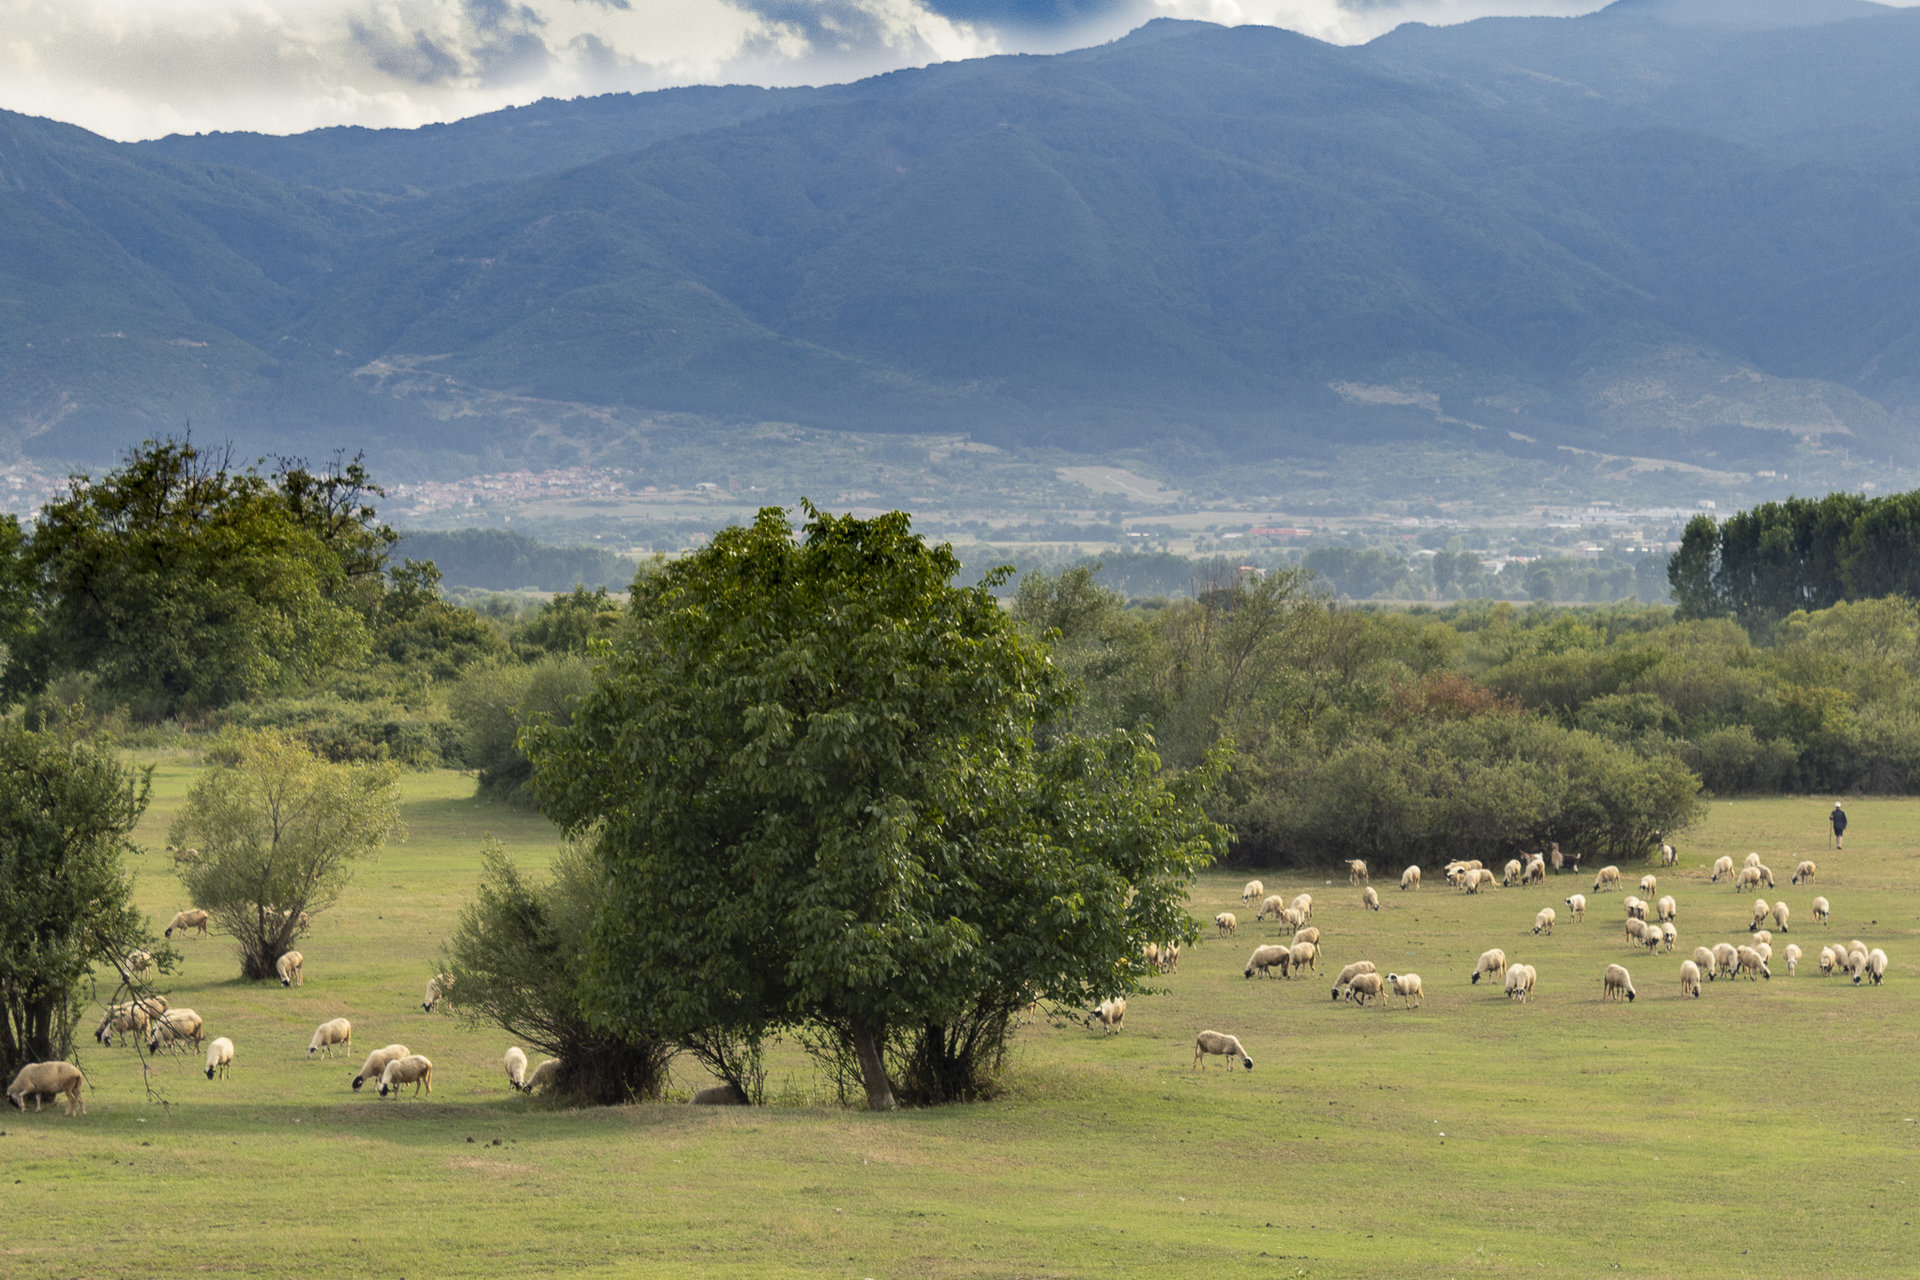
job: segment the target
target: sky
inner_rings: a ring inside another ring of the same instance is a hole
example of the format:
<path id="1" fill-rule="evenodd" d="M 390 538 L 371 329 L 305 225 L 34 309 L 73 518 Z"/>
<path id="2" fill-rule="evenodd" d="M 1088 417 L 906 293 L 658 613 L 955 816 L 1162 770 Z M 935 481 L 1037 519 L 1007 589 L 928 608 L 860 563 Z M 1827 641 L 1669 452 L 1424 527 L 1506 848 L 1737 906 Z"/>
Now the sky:
<path id="1" fill-rule="evenodd" d="M 1405 21 L 1454 22 L 1495 13 L 1578 14 L 1602 7 L 1598 0 L 957 0 L 0 0 L 0 108 L 67 121 L 121 141 L 218 129 L 289 133 L 329 125 L 416 127 L 537 100 L 701 83 L 814 84 L 845 81 L 891 69 L 1006 52 L 1049 52 L 1103 42 L 1158 16 L 1277 25 L 1337 43 L 1363 42 Z"/>

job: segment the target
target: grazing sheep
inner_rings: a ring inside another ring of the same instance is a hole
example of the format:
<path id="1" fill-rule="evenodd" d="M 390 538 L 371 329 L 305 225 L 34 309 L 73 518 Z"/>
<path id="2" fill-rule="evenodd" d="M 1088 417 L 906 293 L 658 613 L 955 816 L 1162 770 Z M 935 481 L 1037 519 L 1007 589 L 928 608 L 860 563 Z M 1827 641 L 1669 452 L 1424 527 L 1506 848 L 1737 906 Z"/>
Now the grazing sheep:
<path id="1" fill-rule="evenodd" d="M 1868 955 L 1865 971 L 1872 979 L 1873 985 L 1881 985 L 1890 961 L 1883 949 L 1875 948 Z M 1857 984 L 1860 976 L 1856 974 L 1854 980 Z"/>
<path id="2" fill-rule="evenodd" d="M 1128 1002 L 1122 997 L 1116 996 L 1105 999 L 1091 1014 L 1109 1033 L 1116 1033 L 1122 1028 Z M 530 1081 L 527 1087 L 528 1092 L 532 1091 L 533 1085 Z"/>
<path id="3" fill-rule="evenodd" d="M 1773 906 L 1771 914 L 1778 930 L 1783 934 L 1790 931 L 1788 923 L 1790 915 L 1790 907 L 1783 901 L 1778 901 Z"/>
<path id="4" fill-rule="evenodd" d="M 522 1090 L 527 1072 L 527 1057 L 518 1046 L 512 1046 L 506 1052 L 503 1059 L 503 1066 L 511 1087 L 516 1091 Z"/>
<path id="5" fill-rule="evenodd" d="M 1263 899 L 1256 915 L 1256 922 L 1263 920 L 1271 913 L 1277 921 L 1288 906 L 1285 900 L 1281 895 L 1273 894 Z"/>
<path id="6" fill-rule="evenodd" d="M 1646 921 L 1647 905 L 1644 900 L 1631 895 L 1624 898 L 1622 903 L 1627 917 Z"/>
<path id="7" fill-rule="evenodd" d="M 1694 960 L 1683 961 L 1680 970 L 1680 984 L 1683 995 L 1688 995 L 1697 998 L 1701 995 L 1701 984 L 1702 970 Z"/>
<path id="8" fill-rule="evenodd" d="M 1659 928 L 1661 940 L 1664 950 L 1670 953 L 1676 949 L 1677 943 L 1677 930 L 1673 922 L 1660 922 Z"/>
<path id="9" fill-rule="evenodd" d="M 1575 921 L 1583 921 L 1586 907 L 1586 897 L 1581 894 L 1574 894 L 1565 900 L 1565 904 L 1569 909 Z"/>
<path id="10" fill-rule="evenodd" d="M 1530 856 L 1522 875 L 1522 884 L 1544 884 L 1546 876 L 1546 861 L 1538 854 Z"/>
<path id="11" fill-rule="evenodd" d="M 359 1072 L 351 1080 L 352 1088 L 358 1092 L 368 1080 L 377 1081 L 388 1064 L 410 1056 L 411 1051 L 406 1045 L 395 1043 L 373 1051 L 368 1056 Z"/>
<path id="12" fill-rule="evenodd" d="M 1535 967 L 1525 964 L 1513 964 L 1507 971 L 1505 981 L 1505 992 L 1509 999 L 1515 999 L 1522 1003 L 1530 1002 L 1537 979 Z"/>
<path id="13" fill-rule="evenodd" d="M 1178 943 L 1168 943 L 1161 948 L 1160 959 L 1161 973 L 1173 973 L 1177 971 L 1181 948 Z"/>
<path id="14" fill-rule="evenodd" d="M 1160 948 L 1157 943 L 1147 942 L 1143 944 L 1143 955 L 1147 965 L 1157 971 L 1160 967 Z"/>
<path id="15" fill-rule="evenodd" d="M 545 1088 L 550 1089 L 556 1081 L 561 1067 L 561 1060 L 552 1058 L 542 1061 L 529 1078 L 525 1087 L 526 1092 L 531 1093 L 538 1089 Z M 1124 1006 L 1124 1001 L 1119 1002 Z"/>
<path id="16" fill-rule="evenodd" d="M 1814 919 L 1823 925 L 1829 924 L 1830 907 L 1827 899 L 1822 895 L 1813 900 L 1811 907 Z"/>
<path id="17" fill-rule="evenodd" d="M 1765 898 L 1755 900 L 1752 908 L 1749 932 L 1759 931 L 1763 923 L 1772 915 L 1772 905 Z"/>
<path id="18" fill-rule="evenodd" d="M 1844 959 L 1845 964 L 1855 985 L 1859 984 L 1868 964 L 1868 952 L 1862 949 L 1855 949 L 1848 952 Z"/>
<path id="19" fill-rule="evenodd" d="M 1376 972 L 1356 974 L 1348 985 L 1347 999 L 1364 1007 L 1369 998 L 1378 998 L 1386 987 L 1383 978 Z"/>
<path id="20" fill-rule="evenodd" d="M 1833 947 L 1828 946 L 1822 948 L 1819 958 L 1818 966 L 1821 976 L 1832 976 L 1838 962 Z"/>
<path id="21" fill-rule="evenodd" d="M 153 966 L 152 958 L 149 952 L 142 950 L 134 950 L 127 955 L 126 962 L 126 968 L 129 975 L 137 976 L 149 973 Z"/>
<path id="22" fill-rule="evenodd" d="M 1532 931 L 1535 935 L 1551 935 L 1556 919 L 1556 912 L 1552 907 L 1546 907 L 1537 912 L 1535 921 Z"/>
<path id="23" fill-rule="evenodd" d="M 187 930 L 196 930 L 200 937 L 207 937 L 211 914 L 202 909 L 190 908 L 177 913 L 164 932 L 164 936 L 171 937 L 176 929 L 181 930 L 183 934 Z"/>
<path id="24" fill-rule="evenodd" d="M 1785 951 L 1785 956 L 1790 977 L 1795 975 L 1799 963 L 1803 954 L 1801 948 L 1796 944 L 1787 944 Z"/>
<path id="25" fill-rule="evenodd" d="M 1197 1035 L 1193 1064 L 1195 1068 L 1204 1069 L 1204 1058 L 1209 1055 L 1220 1055 L 1226 1058 L 1229 1071 L 1233 1069 L 1235 1057 L 1239 1059 L 1249 1073 L 1253 1068 L 1252 1060 L 1246 1054 L 1239 1040 L 1234 1035 L 1205 1030 Z"/>
<path id="26" fill-rule="evenodd" d="M 1663 842 L 1660 846 L 1662 867 L 1677 865 L 1677 852 L 1674 846 L 1670 843 Z"/>
<path id="27" fill-rule="evenodd" d="M 1751 944 L 1756 945 L 1763 943 L 1770 943 L 1772 938 L 1771 932 L 1765 929 L 1761 929 L 1754 932 L 1750 940 Z"/>
<path id="28" fill-rule="evenodd" d="M 1315 943 L 1302 942 L 1294 944 L 1290 949 L 1289 961 L 1295 974 L 1303 969 L 1316 970 L 1318 947 Z M 1284 970 L 1282 976 L 1287 976 Z"/>
<path id="29" fill-rule="evenodd" d="M 1603 975 L 1603 1000 L 1624 998 L 1627 1002 L 1633 1002 L 1636 998 L 1637 994 L 1627 969 L 1619 964 L 1609 964 Z"/>
<path id="30" fill-rule="evenodd" d="M 1518 859 L 1510 859 L 1504 866 L 1501 881 L 1502 887 L 1514 887 L 1520 884 L 1524 873 L 1524 866 Z"/>
<path id="31" fill-rule="evenodd" d="M 1604 886 L 1617 890 L 1621 888 L 1621 875 L 1617 866 L 1610 865 L 1600 868 L 1591 892 L 1597 893 L 1602 891 Z"/>
<path id="32" fill-rule="evenodd" d="M 137 1004 L 116 1005 L 109 1008 L 95 1034 L 95 1040 L 104 1045 L 110 1045 L 114 1034 L 119 1034 L 121 1046 L 125 1045 L 128 1035 L 144 1036 L 148 1029 L 150 1017 L 146 1009 Z"/>
<path id="33" fill-rule="evenodd" d="M 1743 867 L 1735 874 L 1734 885 L 1736 891 L 1759 887 L 1761 880 L 1759 870 L 1754 867 Z"/>
<path id="34" fill-rule="evenodd" d="M 1311 894 L 1303 892 L 1295 897 L 1289 904 L 1290 908 L 1301 913 L 1302 923 L 1311 923 L 1313 912 L 1313 899 Z"/>
<path id="35" fill-rule="evenodd" d="M 1303 942 L 1310 942 L 1318 945 L 1321 939 L 1321 932 L 1316 926 L 1307 926 L 1296 931 L 1290 942 L 1296 944 Z"/>
<path id="36" fill-rule="evenodd" d="M 1803 882 L 1810 883 L 1814 880 L 1817 870 L 1816 862 L 1809 860 L 1802 860 L 1797 865 L 1790 882 L 1793 886 Z"/>
<path id="37" fill-rule="evenodd" d="M 149 1053 L 157 1053 L 162 1046 L 170 1045 L 177 1040 L 190 1040 L 197 1050 L 202 1043 L 203 1021 L 196 1011 L 189 1009 L 167 1010 L 151 1020 L 148 1036 Z"/>
<path id="38" fill-rule="evenodd" d="M 1237 930 L 1237 918 L 1232 912 L 1223 912 L 1216 915 L 1214 920 L 1219 936 L 1224 937 L 1234 934 Z"/>
<path id="39" fill-rule="evenodd" d="M 1700 946 L 1695 948 L 1692 954 L 1693 961 L 1711 981 L 1717 968 L 1713 951 L 1706 947 Z"/>
<path id="40" fill-rule="evenodd" d="M 1367 864 L 1362 860 L 1348 860 L 1347 867 L 1350 885 L 1366 883 L 1369 879 Z"/>
<path id="41" fill-rule="evenodd" d="M 1290 947 L 1278 945 L 1263 945 L 1255 948 L 1246 965 L 1243 976 L 1250 979 L 1257 971 L 1264 977 L 1269 976 L 1269 970 L 1276 966 L 1280 968 L 1282 976 L 1286 978 L 1291 952 Z"/>
<path id="42" fill-rule="evenodd" d="M 1457 887 L 1466 874 L 1468 869 L 1464 863 L 1455 861 L 1447 864 L 1443 870 L 1443 877 L 1449 885 Z"/>
<path id="43" fill-rule="evenodd" d="M 1661 896 L 1656 905 L 1656 911 L 1657 919 L 1662 922 L 1677 920 L 1677 902 L 1672 895 Z"/>
<path id="44" fill-rule="evenodd" d="M 1629 917 L 1625 922 L 1625 936 L 1629 942 L 1639 945 L 1645 945 L 1648 932 L 1647 923 L 1636 917 Z"/>
<path id="45" fill-rule="evenodd" d="M 351 1022 L 345 1018 L 336 1018 L 319 1024 L 312 1036 L 309 1047 L 309 1057 L 324 1050 L 324 1056 L 332 1058 L 334 1045 L 342 1045 L 347 1051 L 351 1052 Z"/>
<path id="46" fill-rule="evenodd" d="M 1640 893 L 1651 896 L 1657 891 L 1658 882 L 1656 875 L 1649 874 L 1641 878 L 1639 884 Z"/>
<path id="47" fill-rule="evenodd" d="M 1713 950 L 1717 973 L 1732 977 L 1738 962 L 1737 948 L 1731 943 L 1716 944 Z"/>
<path id="48" fill-rule="evenodd" d="M 1250 880 L 1244 887 L 1241 897 L 1243 904 L 1256 900 L 1264 896 L 1264 886 L 1262 880 Z"/>
<path id="49" fill-rule="evenodd" d="M 1749 946 L 1741 946 L 1736 949 L 1737 959 L 1733 972 L 1736 977 L 1743 973 L 1752 981 L 1756 975 L 1770 980 L 1770 971 L 1765 958 L 1756 948 Z"/>
<path id="50" fill-rule="evenodd" d="M 1406 868 L 1402 875 L 1400 882 L 1400 887 L 1403 891 L 1410 890 L 1416 890 L 1420 889 L 1421 875 L 1420 869 L 1416 864 Z"/>
<path id="51" fill-rule="evenodd" d="M 1380 901 L 1374 888 L 1369 885 L 1363 889 L 1362 900 L 1362 905 L 1368 909 L 1376 911 L 1380 910 Z"/>
<path id="52" fill-rule="evenodd" d="M 1330 997 L 1336 1001 L 1340 996 L 1342 987 L 1350 985 L 1353 979 L 1358 975 L 1376 973 L 1374 962 L 1363 960 L 1345 966 L 1334 983 Z"/>
<path id="53" fill-rule="evenodd" d="M 1281 911 L 1278 916 L 1278 923 L 1285 929 L 1291 929 L 1296 931 L 1305 926 L 1307 916 L 1304 912 L 1290 906 Z"/>
<path id="54" fill-rule="evenodd" d="M 85 1079 L 79 1068 L 63 1060 L 28 1064 L 21 1068 L 9 1086 L 6 1095 L 8 1103 L 25 1112 L 27 1097 L 33 1097 L 35 1112 L 41 1110 L 43 1096 L 63 1101 L 67 1116 L 84 1115 L 86 1110 L 81 1094 Z"/>
<path id="55" fill-rule="evenodd" d="M 1768 867 L 1761 865 L 1753 869 L 1759 877 L 1759 882 L 1764 884 L 1765 888 L 1772 889 L 1776 887 L 1773 874 Z"/>
<path id="56" fill-rule="evenodd" d="M 1767 942 L 1754 942 L 1752 947 L 1761 957 L 1763 961 L 1770 963 L 1773 952 L 1771 945 Z"/>
<path id="57" fill-rule="evenodd" d="M 438 1002 L 450 992 L 454 985 L 454 978 L 442 972 L 430 980 L 424 993 L 422 1002 L 423 1012 L 431 1012 Z"/>
<path id="58" fill-rule="evenodd" d="M 1468 871 L 1460 882 L 1468 894 L 1476 894 L 1483 888 L 1491 888 L 1497 883 L 1497 879 L 1490 870 L 1482 869 Z"/>
<path id="59" fill-rule="evenodd" d="M 298 951 L 288 951 L 280 956 L 276 963 L 276 971 L 283 987 L 298 985 L 303 986 L 303 954 Z"/>
<path id="60" fill-rule="evenodd" d="M 210 1041 L 206 1058 L 205 1073 L 209 1080 L 215 1079 L 216 1072 L 221 1079 L 227 1078 L 233 1058 L 234 1046 L 230 1038 L 220 1037 Z"/>
<path id="61" fill-rule="evenodd" d="M 1390 973 L 1386 979 L 1393 993 L 1402 997 L 1404 1006 L 1418 1007 L 1423 997 L 1421 978 L 1416 974 L 1404 974 Z"/>
<path id="62" fill-rule="evenodd" d="M 1507 957 L 1502 949 L 1493 948 L 1486 951 L 1480 956 L 1471 978 L 1471 983 L 1477 985 L 1482 976 L 1495 977 L 1502 977 L 1507 970 Z"/>
<path id="63" fill-rule="evenodd" d="M 1731 877 L 1734 871 L 1733 863 L 1731 857 L 1723 855 L 1717 859 L 1713 866 L 1713 871 L 1710 882 L 1715 884 L 1723 875 Z"/>
<path id="64" fill-rule="evenodd" d="M 433 1070 L 431 1061 L 423 1055 L 410 1055 L 387 1064 L 382 1073 L 378 1090 L 381 1097 L 387 1097 L 390 1092 L 397 1095 L 398 1089 L 408 1083 L 416 1084 L 415 1097 L 419 1096 L 423 1088 L 429 1096 L 432 1088 Z"/>
<path id="65" fill-rule="evenodd" d="M 1761 865 L 1761 856 L 1756 852 L 1750 852 L 1744 860 L 1743 865 L 1748 868 L 1756 868 Z"/>

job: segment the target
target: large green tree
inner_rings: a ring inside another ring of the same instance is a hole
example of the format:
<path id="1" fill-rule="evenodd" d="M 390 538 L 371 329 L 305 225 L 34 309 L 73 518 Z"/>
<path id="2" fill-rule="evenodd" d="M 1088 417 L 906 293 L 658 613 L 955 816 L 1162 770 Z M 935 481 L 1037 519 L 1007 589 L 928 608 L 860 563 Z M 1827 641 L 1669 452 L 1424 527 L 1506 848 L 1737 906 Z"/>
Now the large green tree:
<path id="1" fill-rule="evenodd" d="M 983 586 L 952 587 L 959 564 L 948 547 L 926 545 L 897 511 L 870 521 L 810 512 L 800 540 L 778 508 L 635 584 L 629 620 L 604 652 L 602 676 L 566 726 L 529 730 L 538 786 L 550 813 L 571 829 L 593 828 L 610 877 L 585 981 L 603 1020 L 653 1030 L 718 1058 L 779 1028 L 800 1028 L 841 1056 L 877 1110 L 894 1106 L 896 1080 L 911 1100 L 965 1097 L 986 1085 L 1020 1008 L 1036 997 L 1082 1006 L 1142 980 L 1141 942 L 1192 937 L 1184 896 L 1195 869 L 1221 850 L 1225 832 L 1201 813 L 1198 794 L 1217 777 L 1218 761 L 1167 782 L 1146 740 L 1123 732 L 1087 739 L 1068 730 L 1072 689 Z"/>
<path id="2" fill-rule="evenodd" d="M 378 601 L 386 552 L 395 535 L 378 522 L 370 499 L 379 493 L 359 460 L 314 471 L 285 459 L 271 475 L 185 441 L 148 441 L 98 481 L 79 475 L 24 535 L 15 524 L 0 537 L 7 568 L 3 624 L 10 650 L 3 688 L 14 695 L 33 692 L 64 672 L 91 673 L 109 696 L 148 716 L 200 711 L 309 680 L 332 665 L 358 658 L 367 648 L 366 616 Z"/>
<path id="3" fill-rule="evenodd" d="M 117 962 L 149 941 L 132 900 L 132 881 L 122 859 L 132 848 L 129 836 L 148 804 L 149 774 L 121 765 L 110 751 L 87 742 L 0 724 L 0 1073 L 9 1078 L 22 1063 L 67 1057 L 86 978 L 96 964 Z"/>

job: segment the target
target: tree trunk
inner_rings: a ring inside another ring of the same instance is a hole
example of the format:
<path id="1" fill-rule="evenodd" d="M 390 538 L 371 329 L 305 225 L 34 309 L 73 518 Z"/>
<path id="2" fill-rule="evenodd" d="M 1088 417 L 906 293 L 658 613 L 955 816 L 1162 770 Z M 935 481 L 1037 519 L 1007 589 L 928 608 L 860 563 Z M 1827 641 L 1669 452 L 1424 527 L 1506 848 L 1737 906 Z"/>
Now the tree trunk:
<path id="1" fill-rule="evenodd" d="M 877 1111 L 892 1111 L 896 1105 L 880 1048 L 872 1029 L 863 1020 L 855 1019 L 850 1022 L 850 1032 L 860 1065 L 863 1083 L 867 1093 L 869 1109 Z"/>

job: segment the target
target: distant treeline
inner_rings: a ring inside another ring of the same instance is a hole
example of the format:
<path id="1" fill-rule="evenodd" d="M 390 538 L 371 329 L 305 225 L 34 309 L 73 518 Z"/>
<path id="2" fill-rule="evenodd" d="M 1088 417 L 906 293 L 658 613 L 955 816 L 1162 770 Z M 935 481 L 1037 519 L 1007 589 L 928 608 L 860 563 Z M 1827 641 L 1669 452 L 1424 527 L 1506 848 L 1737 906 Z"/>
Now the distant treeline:
<path id="1" fill-rule="evenodd" d="M 495 528 L 453 531 L 406 533 L 394 550 L 392 560 L 434 561 L 448 586 L 503 590 L 567 591 L 577 585 L 625 591 L 638 568 L 634 560 L 599 548 L 550 546 L 520 534 Z"/>

